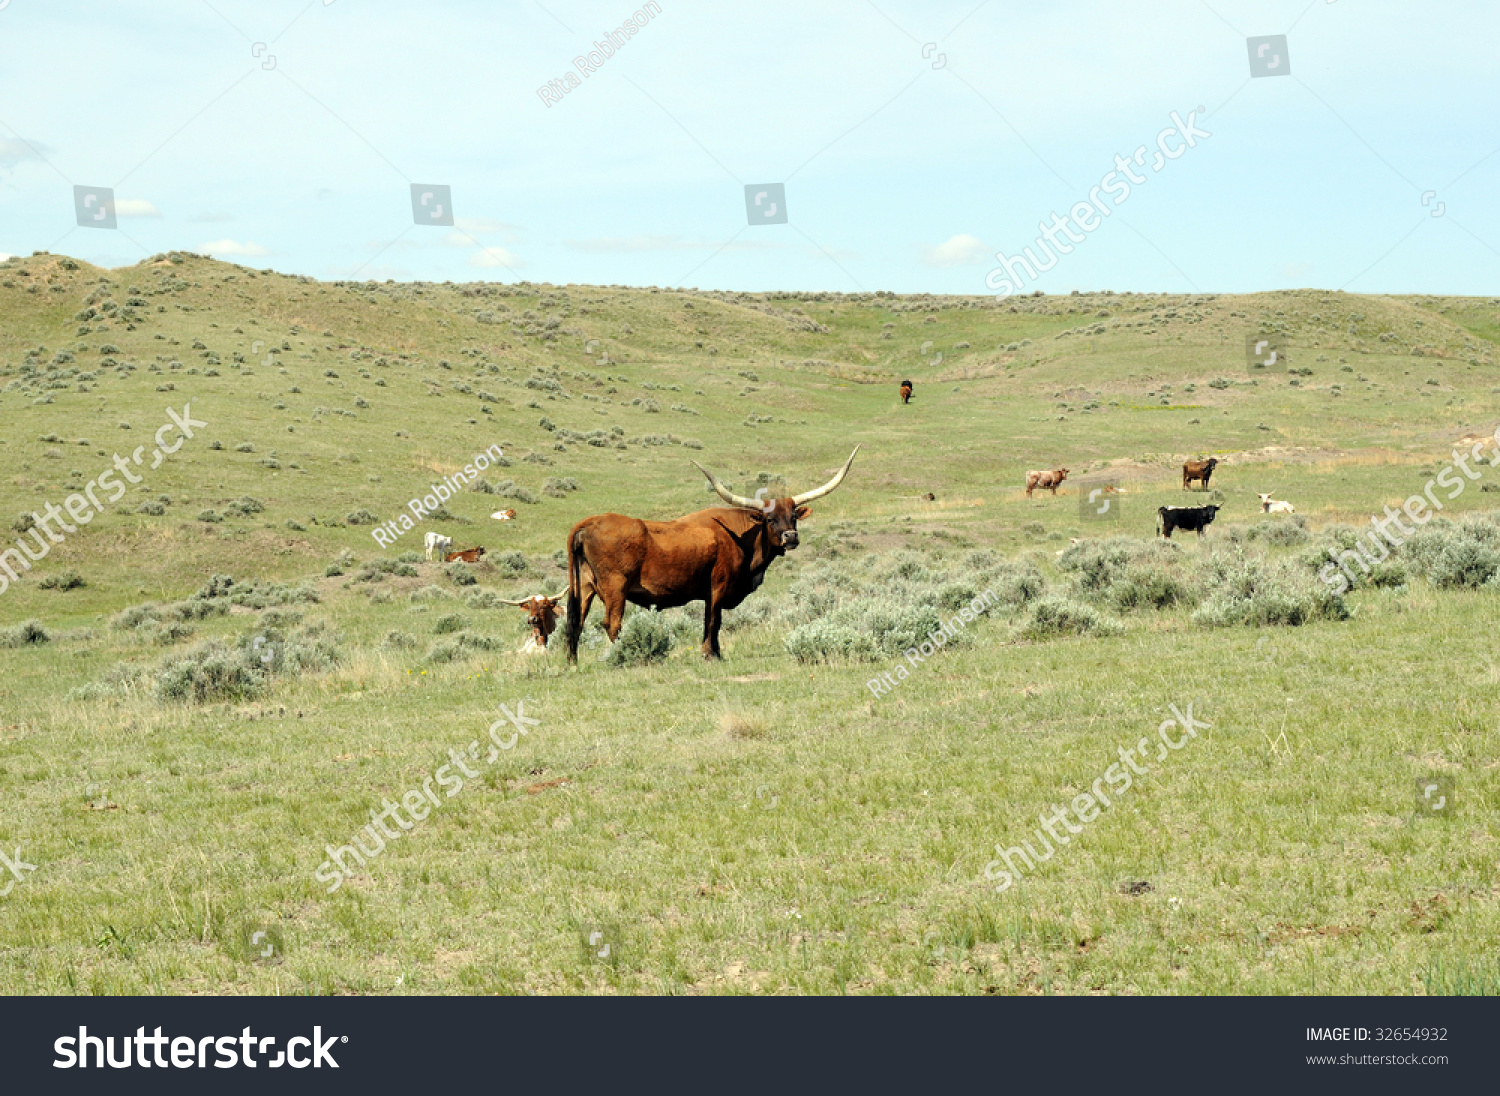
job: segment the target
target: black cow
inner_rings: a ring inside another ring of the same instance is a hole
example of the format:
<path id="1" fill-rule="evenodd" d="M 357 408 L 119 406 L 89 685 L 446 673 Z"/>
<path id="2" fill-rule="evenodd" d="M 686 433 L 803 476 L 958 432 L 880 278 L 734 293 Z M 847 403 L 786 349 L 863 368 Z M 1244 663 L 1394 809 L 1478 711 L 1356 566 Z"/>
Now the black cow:
<path id="1" fill-rule="evenodd" d="M 1170 539 L 1174 530 L 1179 529 L 1194 531 L 1201 537 L 1205 528 L 1214 521 L 1217 513 L 1221 507 L 1217 504 L 1194 507 L 1161 506 L 1158 510 L 1158 530 L 1164 538 Z"/>

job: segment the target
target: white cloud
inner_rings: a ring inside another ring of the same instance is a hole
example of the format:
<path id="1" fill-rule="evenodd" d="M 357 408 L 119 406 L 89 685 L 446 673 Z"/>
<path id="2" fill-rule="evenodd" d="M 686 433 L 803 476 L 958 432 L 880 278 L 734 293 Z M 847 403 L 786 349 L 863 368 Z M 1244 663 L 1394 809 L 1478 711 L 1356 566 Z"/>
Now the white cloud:
<path id="1" fill-rule="evenodd" d="M 723 241 L 693 240 L 673 235 L 638 235 L 629 237 L 603 237 L 581 240 L 565 240 L 566 246 L 578 251 L 613 253 L 631 253 L 661 251 L 719 250 L 736 251 L 770 249 L 781 249 L 784 245 L 771 241 L 734 241 L 726 245 Z"/>
<path id="2" fill-rule="evenodd" d="M 7 253 L 0 253 L 0 262 L 6 261 L 12 258 L 13 256 Z"/>
<path id="3" fill-rule="evenodd" d="M 489 218 L 471 218 L 457 217 L 454 226 L 472 234 L 491 233 L 499 232 L 506 234 L 507 238 L 512 237 L 520 226 L 510 224 Z"/>
<path id="4" fill-rule="evenodd" d="M 159 218 L 163 216 L 151 201 L 140 199 L 116 199 L 115 206 L 117 216 L 131 218 Z"/>
<path id="5" fill-rule="evenodd" d="M 43 152 L 51 150 L 37 142 L 28 142 L 23 139 L 0 137 L 0 169 L 10 169 L 27 160 L 41 160 Z"/>
<path id="6" fill-rule="evenodd" d="M 988 249 L 980 240 L 968 234 L 957 234 L 935 247 L 922 247 L 922 261 L 925 265 L 933 267 L 952 267 L 984 264 L 989 258 Z"/>
<path id="7" fill-rule="evenodd" d="M 524 265 L 523 261 L 513 253 L 504 248 L 498 247 L 485 247 L 474 252 L 469 259 L 469 266 L 485 268 L 504 267 L 513 269 Z"/>
<path id="8" fill-rule="evenodd" d="M 250 241 L 243 243 L 227 238 L 201 244 L 198 248 L 199 252 L 204 253 L 217 257 L 236 256 L 245 257 L 257 257 L 269 255 L 271 251 L 261 245 Z"/>

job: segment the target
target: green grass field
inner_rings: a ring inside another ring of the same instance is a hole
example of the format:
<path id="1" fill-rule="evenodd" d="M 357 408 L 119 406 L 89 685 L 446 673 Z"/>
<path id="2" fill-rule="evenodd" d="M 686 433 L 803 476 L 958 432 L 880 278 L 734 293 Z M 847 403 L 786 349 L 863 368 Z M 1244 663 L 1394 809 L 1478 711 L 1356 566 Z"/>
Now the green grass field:
<path id="1" fill-rule="evenodd" d="M 1383 571 L 1336 599 L 1317 580 L 1317 553 L 1422 488 L 1500 419 L 1495 361 L 1500 301 L 1302 291 L 1245 296 L 1084 295 L 1014 299 L 722 293 L 589 286 L 321 283 L 176 253 L 113 272 L 47 253 L 0 263 L 0 550 L 41 537 L 27 522 L 144 445 L 139 481 L 0 594 L 0 852 L 33 867 L 0 868 L 0 993 L 1497 993 L 1500 674 L 1491 633 L 1500 603 L 1500 467 L 1482 471 Z M 727 623 L 720 664 L 698 657 L 698 613 L 634 614 L 640 630 L 674 637 L 665 659 L 616 667 L 592 627 L 573 669 L 560 653 L 523 657 L 524 615 L 492 601 L 561 588 L 563 539 L 576 520 L 607 510 L 663 520 L 715 504 L 693 459 L 742 491 L 801 492 L 825 480 L 860 445 L 846 485 L 813 506 L 801 543 Z M 1148 754 L 1149 774 L 1001 894 L 986 870 L 1136 743 L 1189 703 L 1207 727 L 1175 753 Z M 328 853 L 475 743 L 463 786 L 337 886 L 315 878 Z M 1002 601 L 883 696 L 866 683 L 906 660 L 901 631 L 993 584 Z M 509 462 L 386 549 L 370 531 L 494 444 Z M 1207 536 L 1152 546 L 1157 506 L 1212 501 L 1224 506 Z M 412 561 L 428 528 L 489 551 L 476 568 Z M 205 427 L 153 470 L 156 431 L 187 404 Z M 536 724 L 508 750 L 486 752 L 491 726 L 519 701 Z M 1117 522 L 1084 520 L 1079 484 L 1119 483 Z M 1180 462 L 1211 453 L 1222 460 L 1208 493 L 1181 491 Z M 1279 339 L 1290 373 L 1252 369 L 1246 337 Z M 1026 469 L 1070 468 L 1058 496 L 1022 493 Z M 1256 492 L 1294 502 L 1296 518 L 1265 519 Z M 1421 809 L 1417 788 L 1437 782 L 1444 810 Z"/>

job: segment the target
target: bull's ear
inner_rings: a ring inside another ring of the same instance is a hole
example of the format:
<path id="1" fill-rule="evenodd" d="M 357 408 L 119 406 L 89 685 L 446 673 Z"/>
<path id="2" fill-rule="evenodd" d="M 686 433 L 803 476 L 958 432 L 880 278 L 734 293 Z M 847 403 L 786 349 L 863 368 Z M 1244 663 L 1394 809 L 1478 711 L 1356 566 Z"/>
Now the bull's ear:
<path id="1" fill-rule="evenodd" d="M 794 518 L 799 521 L 805 518 L 810 512 L 810 507 L 806 506 L 800 506 L 794 512 Z"/>

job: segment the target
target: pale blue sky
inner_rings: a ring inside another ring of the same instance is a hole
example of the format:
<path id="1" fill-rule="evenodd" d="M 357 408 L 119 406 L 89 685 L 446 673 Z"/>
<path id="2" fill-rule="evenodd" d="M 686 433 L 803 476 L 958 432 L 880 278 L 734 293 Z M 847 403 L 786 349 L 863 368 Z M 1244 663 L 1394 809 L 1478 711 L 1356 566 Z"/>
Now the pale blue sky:
<path id="1" fill-rule="evenodd" d="M 1213 135 L 1162 168 L 1037 284 L 1042 290 L 1238 291 L 1311 286 L 1366 292 L 1499 293 L 1500 77 L 1493 62 L 1500 12 L 1493 4 L 1380 0 L 1172 0 L 1056 3 L 823 0 L 694 3 L 660 0 L 661 13 L 559 103 L 548 106 L 536 92 L 640 6 L 632 0 L 422 0 L 113 0 L 0 0 L 0 253 L 65 252 L 111 267 L 176 248 L 320 278 L 487 279 L 753 289 L 983 293 L 996 249 L 1012 254 L 1036 239 L 1039 220 L 1067 211 L 1125 155 L 1154 141 L 1175 109 Z M 115 186 L 120 232 L 74 228 L 73 184 Z M 449 184 L 460 230 L 412 225 L 410 183 Z M 790 224 L 747 226 L 744 184 L 784 182 Z M 1246 35 L 1286 34 L 1290 75 L 1251 79 Z"/>

